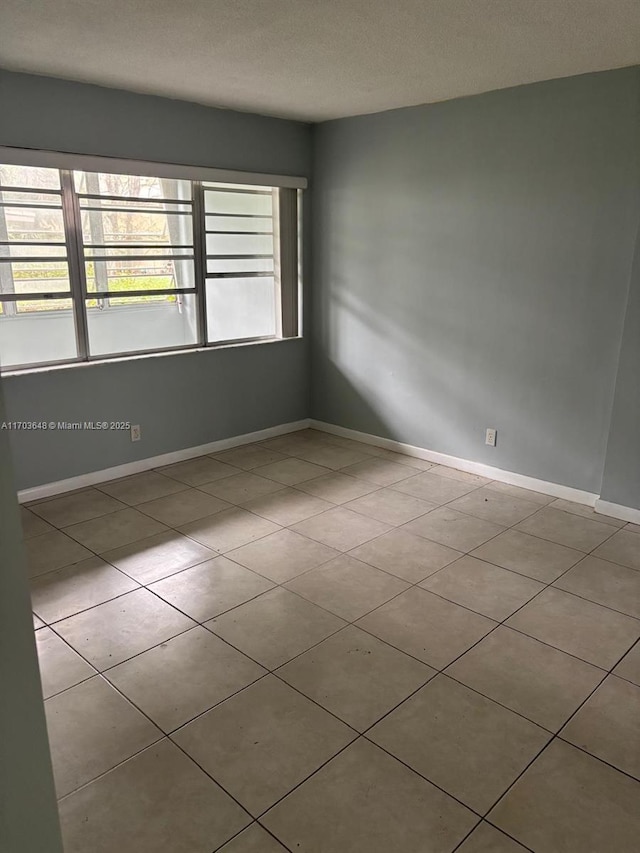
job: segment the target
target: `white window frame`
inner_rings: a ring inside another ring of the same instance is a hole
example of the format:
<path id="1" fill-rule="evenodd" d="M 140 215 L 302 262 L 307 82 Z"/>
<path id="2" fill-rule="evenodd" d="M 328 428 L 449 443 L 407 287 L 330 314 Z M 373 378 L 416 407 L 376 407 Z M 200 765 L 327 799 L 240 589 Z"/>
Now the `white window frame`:
<path id="1" fill-rule="evenodd" d="M 0 164 L 50 168 L 60 170 L 64 222 L 76 337 L 77 358 L 1 366 L 2 373 L 11 373 L 38 368 L 80 364 L 163 353 L 215 348 L 232 345 L 264 342 L 301 336 L 302 192 L 308 185 L 307 178 L 172 164 L 6 147 L 0 146 Z M 84 255 L 79 218 L 78 195 L 73 186 L 73 171 L 142 176 L 190 181 L 192 189 L 195 288 L 170 291 L 194 293 L 198 319 L 198 341 L 193 344 L 97 355 L 90 355 L 87 322 L 87 294 L 84 273 Z M 206 281 L 213 277 L 227 277 L 224 273 L 218 276 L 207 273 L 204 201 L 204 184 L 209 182 L 267 187 L 277 190 L 274 207 L 274 249 L 278 262 L 274 273 L 278 308 L 275 335 L 250 338 L 231 338 L 221 341 L 207 342 Z M 0 300 L 9 301 L 15 297 L 10 294 L 0 294 Z"/>

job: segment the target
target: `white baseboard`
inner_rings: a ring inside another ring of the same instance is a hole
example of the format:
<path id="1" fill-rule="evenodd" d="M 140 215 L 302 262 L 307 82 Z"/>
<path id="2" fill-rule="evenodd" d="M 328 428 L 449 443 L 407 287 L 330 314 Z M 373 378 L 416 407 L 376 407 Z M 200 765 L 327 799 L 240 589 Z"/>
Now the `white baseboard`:
<path id="1" fill-rule="evenodd" d="M 384 438 L 312 419 L 310 423 L 311 428 L 398 452 L 411 456 L 508 484 L 543 493 L 555 497 L 594 507 L 598 498 L 596 494 L 555 483 L 544 481 L 528 476 L 508 471 L 473 461 L 410 445 L 391 439 Z"/>
<path id="2" fill-rule="evenodd" d="M 49 497 L 138 473 L 151 469 L 258 441 L 262 441 L 288 433 L 308 428 L 310 420 L 305 419 L 279 425 L 255 432 L 227 438 L 194 447 L 184 449 L 80 475 L 66 479 L 25 489 L 18 492 L 18 502 L 25 503 Z"/>
<path id="3" fill-rule="evenodd" d="M 18 491 L 18 501 L 24 503 L 50 497 L 111 480 L 117 479 L 158 467 L 221 451 L 246 444 L 264 440 L 311 427 L 320 431 L 379 447 L 509 484 L 592 507 L 598 513 L 629 522 L 640 524 L 640 510 L 605 501 L 595 494 L 468 460 L 313 419 L 304 419 L 279 425 L 255 432 L 231 437 L 205 444 L 160 455 Z"/>
<path id="4" fill-rule="evenodd" d="M 601 498 L 597 498 L 595 505 L 596 512 L 625 521 L 640 524 L 640 509 L 632 508 L 602 500 Z"/>

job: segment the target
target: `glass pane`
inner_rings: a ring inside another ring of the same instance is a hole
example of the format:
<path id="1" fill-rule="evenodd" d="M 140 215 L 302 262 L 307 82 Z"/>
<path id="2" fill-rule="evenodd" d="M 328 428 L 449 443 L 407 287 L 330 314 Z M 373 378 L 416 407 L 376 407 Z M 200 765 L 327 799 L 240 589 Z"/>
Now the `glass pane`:
<path id="1" fill-rule="evenodd" d="M 61 208 L 57 210 L 34 207 L 29 208 L 4 206 L 0 208 L 0 217 L 4 212 L 4 221 L 7 234 L 1 239 L 11 241 L 64 241 L 64 228 Z"/>
<path id="2" fill-rule="evenodd" d="M 244 232 L 267 232 L 271 233 L 273 230 L 273 221 L 271 217 L 244 217 L 240 216 L 232 217 L 206 215 L 206 231 L 213 231 Z"/>
<path id="3" fill-rule="evenodd" d="M 39 189 L 60 189 L 60 180 L 59 171 L 55 169 L 25 166 L 9 165 L 0 165 L 0 185 L 8 187 L 19 187 Z"/>
<path id="4" fill-rule="evenodd" d="M 276 335 L 275 286 L 273 277 L 246 278 L 207 280 L 206 287 L 208 342 Z"/>
<path id="5" fill-rule="evenodd" d="M 165 213 L 97 212 L 82 211 L 83 240 L 87 244 L 123 244 L 130 243 L 145 244 L 177 245 L 193 244 L 191 217 Z"/>
<path id="6" fill-rule="evenodd" d="M 27 293 L 70 292 L 69 270 L 66 259 L 55 263 L 42 263 L 0 262 L 0 293 Z"/>
<path id="7" fill-rule="evenodd" d="M 172 301 L 152 302 L 141 304 L 130 299 L 122 299 L 117 307 L 111 305 L 102 309 L 92 306 L 90 299 L 87 314 L 90 354 L 96 356 L 196 345 L 197 341 L 197 316 L 195 296 L 191 294 L 169 296 Z"/>
<path id="8" fill-rule="evenodd" d="M 227 254 L 238 255 L 273 254 L 273 235 L 230 235 L 224 234 L 218 235 L 206 234 L 206 249 L 207 255 Z"/>
<path id="9" fill-rule="evenodd" d="M 77 171 L 73 173 L 76 191 L 80 193 L 107 195 L 119 197 L 131 197 L 151 199 L 165 198 L 170 199 L 191 199 L 191 181 L 166 179 L 156 177 L 98 173 L 90 173 Z"/>
<path id="10" fill-rule="evenodd" d="M 66 257 L 66 244 L 48 245 L 33 244 L 32 242 L 23 241 L 14 243 L 9 246 L 4 246 L 0 245 L 0 261 L 4 258 L 34 259 L 48 257 L 58 257 L 62 258 Z"/>
<path id="11" fill-rule="evenodd" d="M 243 192 L 227 192 L 216 190 L 204 190 L 205 213 L 214 213 L 223 214 L 227 213 L 252 214 L 271 216 L 273 204 L 271 192 L 267 193 Z"/>
<path id="12" fill-rule="evenodd" d="M 56 194 L 43 192 L 31 192 L 11 191 L 2 189 L 0 192 L 0 200 L 8 204 L 14 203 L 27 204 L 34 206 L 42 204 L 61 206 L 61 198 L 60 194 Z"/>
<path id="13" fill-rule="evenodd" d="M 4 368 L 43 362 L 69 360 L 77 357 L 74 320 L 71 300 L 67 299 L 47 300 L 45 305 L 39 301 L 35 302 L 4 302 L 0 304 L 0 363 Z"/>
<path id="14" fill-rule="evenodd" d="M 108 261 L 87 261 L 85 267 L 88 293 L 110 290 L 111 291 L 124 292 L 195 287 L 194 261 L 163 260 L 131 261 L 124 258 L 120 260 Z M 140 296 L 132 298 L 141 303 L 153 301 L 175 301 L 175 295 L 169 294 L 165 296 Z M 117 296 L 109 301 L 113 304 L 118 302 Z"/>
<path id="15" fill-rule="evenodd" d="M 104 248 L 97 248 L 90 246 L 85 246 L 85 256 L 88 258 L 94 257 L 105 258 L 105 257 L 123 259 L 130 257 L 138 258 L 142 256 L 151 260 L 159 255 L 164 256 L 169 255 L 176 258 L 183 257 L 192 257 L 194 253 L 193 247 L 177 248 L 160 244 L 154 247 L 137 248 L 136 246 L 131 246 L 123 245 Z"/>
<path id="16" fill-rule="evenodd" d="M 233 258 L 227 259 L 213 258 L 207 259 L 207 273 L 252 272 L 273 272 L 274 268 L 274 261 L 272 256 L 267 258 Z"/>

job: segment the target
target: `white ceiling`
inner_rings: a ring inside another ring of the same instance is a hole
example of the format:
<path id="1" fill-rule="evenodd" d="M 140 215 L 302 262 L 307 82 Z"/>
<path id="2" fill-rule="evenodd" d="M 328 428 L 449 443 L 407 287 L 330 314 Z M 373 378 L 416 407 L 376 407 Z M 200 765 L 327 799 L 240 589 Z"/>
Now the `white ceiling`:
<path id="1" fill-rule="evenodd" d="M 640 0 L 0 0 L 0 67 L 65 78 L 259 113 L 314 121 L 448 99 L 521 84 L 640 63 Z"/>

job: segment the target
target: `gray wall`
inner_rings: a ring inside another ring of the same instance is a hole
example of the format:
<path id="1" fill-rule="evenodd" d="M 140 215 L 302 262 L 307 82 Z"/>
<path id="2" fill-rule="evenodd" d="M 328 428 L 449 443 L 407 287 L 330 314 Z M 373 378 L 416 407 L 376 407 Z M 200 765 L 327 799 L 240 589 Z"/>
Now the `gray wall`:
<path id="1" fill-rule="evenodd" d="M 10 420 L 129 420 L 142 425 L 142 441 L 133 445 L 125 434 L 13 433 L 12 439 L 18 488 L 24 488 L 306 417 L 309 411 L 307 340 L 291 340 L 286 342 L 70 369 L 6 378 L 5 389 L 7 410 Z M 194 104 L 53 79 L 0 71 L 0 145 L 309 177 L 311 168 L 311 128 L 306 124 L 198 106 Z"/>
<path id="2" fill-rule="evenodd" d="M 628 302 L 616 386 L 601 497 L 605 500 L 624 506 L 640 509 L 640 238 L 639 234 Z"/>
<path id="3" fill-rule="evenodd" d="M 62 853 L 62 848 L 35 644 L 22 535 L 12 475 L 12 467 L 7 432 L 0 431 L 0 772 L 0 850 L 6 853 Z M 6 417 L 1 385 L 0 387 L 0 423 Z"/>
<path id="4" fill-rule="evenodd" d="M 20 474 L 20 487 L 50 482 L 148 457 L 296 420 L 307 416 L 307 364 L 301 341 L 287 340 L 254 347 L 225 348 L 214 352 L 194 352 L 75 367 L 6 377 L 4 383 L 8 414 L 11 420 L 69 422 L 86 421 L 128 421 L 142 426 L 142 441 L 132 444 L 128 432 L 77 431 L 11 432 L 15 465 Z"/>
<path id="5" fill-rule="evenodd" d="M 315 418 L 597 493 L 601 483 L 638 218 L 638 104 L 640 69 L 634 68 L 543 83 L 449 102 L 324 123 L 315 137 L 312 414 Z M 498 447 L 484 446 L 485 427 L 498 429 Z"/>

